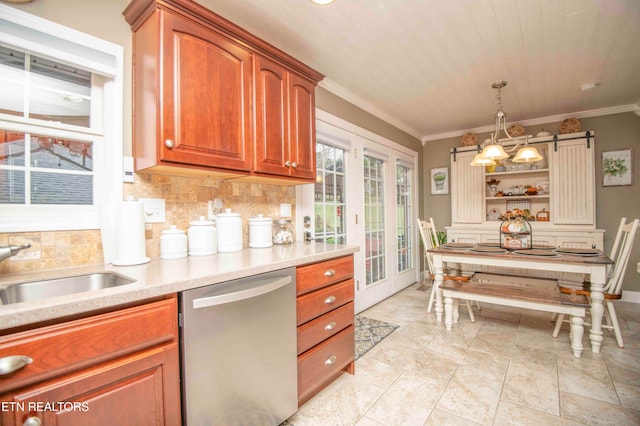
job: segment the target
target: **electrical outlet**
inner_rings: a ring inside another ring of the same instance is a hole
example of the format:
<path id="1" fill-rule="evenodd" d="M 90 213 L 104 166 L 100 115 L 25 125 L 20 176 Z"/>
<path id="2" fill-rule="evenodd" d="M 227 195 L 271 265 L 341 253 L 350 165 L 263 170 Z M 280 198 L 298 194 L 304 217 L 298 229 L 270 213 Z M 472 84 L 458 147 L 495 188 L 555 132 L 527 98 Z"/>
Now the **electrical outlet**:
<path id="1" fill-rule="evenodd" d="M 287 218 L 292 216 L 292 208 L 290 203 L 281 203 L 280 206 L 280 216 L 284 218 Z"/>
<path id="2" fill-rule="evenodd" d="M 144 211 L 145 223 L 160 223 L 166 221 L 165 212 L 165 199 L 139 198 L 139 201 L 143 203 L 144 207 Z"/>

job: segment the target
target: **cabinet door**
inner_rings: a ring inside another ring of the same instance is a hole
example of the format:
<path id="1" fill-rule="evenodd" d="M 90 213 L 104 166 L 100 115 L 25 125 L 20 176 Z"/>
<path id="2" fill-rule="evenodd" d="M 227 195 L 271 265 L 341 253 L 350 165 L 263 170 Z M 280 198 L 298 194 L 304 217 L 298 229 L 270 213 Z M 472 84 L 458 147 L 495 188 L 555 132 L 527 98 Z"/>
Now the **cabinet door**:
<path id="1" fill-rule="evenodd" d="M 266 59 L 256 55 L 254 59 L 255 97 L 255 120 L 256 124 L 255 153 L 255 171 L 257 172 L 288 176 L 291 168 L 284 164 L 290 160 L 289 155 L 288 109 L 287 105 L 288 91 L 288 73 L 284 68 Z"/>
<path id="2" fill-rule="evenodd" d="M 301 178 L 312 180 L 314 181 L 316 172 L 315 163 L 315 84 L 301 77 L 290 73 L 289 80 L 290 136 L 290 146 L 291 176 Z"/>
<path id="3" fill-rule="evenodd" d="M 252 55 L 239 45 L 229 39 L 185 18 L 163 12 L 162 79 L 160 85 L 161 121 L 159 130 L 163 136 L 160 142 L 159 155 L 163 161 L 239 170 L 251 170 L 251 99 Z"/>
<path id="4" fill-rule="evenodd" d="M 469 152 L 459 153 L 451 157 L 451 197 L 452 223 L 482 223 L 486 214 L 484 206 L 485 185 L 484 178 L 484 167 L 470 166 L 470 163 L 476 153 L 474 150 Z"/>
<path id="5" fill-rule="evenodd" d="M 552 164 L 550 168 L 551 219 L 554 224 L 568 224 L 572 225 L 583 224 L 595 224 L 594 206 L 595 190 L 594 142 L 592 138 L 588 148 L 586 139 L 561 141 L 557 142 L 557 150 L 553 149 L 553 143 L 550 155 Z"/>
<path id="6" fill-rule="evenodd" d="M 45 425 L 143 425 L 176 425 L 180 423 L 179 365 L 177 344 L 149 351 L 74 374 L 17 391 L 10 395 L 3 395 L 1 401 L 12 402 L 12 410 L 3 410 L 0 414 L 3 425 L 22 425 L 28 417 L 38 417 Z M 46 403 L 53 404 L 49 410 L 44 408 Z M 53 410 L 60 402 L 65 404 Z"/>

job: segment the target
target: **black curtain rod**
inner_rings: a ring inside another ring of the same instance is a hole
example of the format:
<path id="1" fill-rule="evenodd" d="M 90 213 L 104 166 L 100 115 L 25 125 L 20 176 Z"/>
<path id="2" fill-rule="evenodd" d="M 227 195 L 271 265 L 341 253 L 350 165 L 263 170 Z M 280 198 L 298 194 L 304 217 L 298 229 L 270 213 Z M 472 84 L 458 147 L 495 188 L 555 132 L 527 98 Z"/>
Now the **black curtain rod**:
<path id="1" fill-rule="evenodd" d="M 557 135 L 553 135 L 551 139 L 538 141 L 534 142 L 528 142 L 527 145 L 532 145 L 545 143 L 552 142 L 556 145 L 558 141 L 574 140 L 581 139 L 587 139 L 587 148 L 590 148 L 591 131 L 587 131 L 584 136 L 579 136 L 568 138 L 558 139 Z M 471 146 L 462 148 L 470 148 L 468 149 L 460 149 L 460 147 L 455 147 L 450 150 L 450 154 L 457 154 L 463 152 L 468 152 L 474 150 L 480 152 L 482 144 L 478 144 L 472 147 Z M 516 143 L 524 143 L 524 139 L 519 139 Z"/>

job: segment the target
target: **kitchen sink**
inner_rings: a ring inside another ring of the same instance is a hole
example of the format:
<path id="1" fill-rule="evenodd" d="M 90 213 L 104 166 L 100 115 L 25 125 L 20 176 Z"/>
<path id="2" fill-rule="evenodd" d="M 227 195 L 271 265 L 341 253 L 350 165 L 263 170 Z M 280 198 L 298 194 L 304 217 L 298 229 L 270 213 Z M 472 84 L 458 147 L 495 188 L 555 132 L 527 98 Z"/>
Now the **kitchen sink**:
<path id="1" fill-rule="evenodd" d="M 0 299 L 3 304 L 8 304 L 32 301 L 53 297 L 90 291 L 124 285 L 135 282 L 134 279 L 112 272 L 102 272 L 62 278 L 29 282 L 13 284 L 5 287 L 0 287 Z"/>

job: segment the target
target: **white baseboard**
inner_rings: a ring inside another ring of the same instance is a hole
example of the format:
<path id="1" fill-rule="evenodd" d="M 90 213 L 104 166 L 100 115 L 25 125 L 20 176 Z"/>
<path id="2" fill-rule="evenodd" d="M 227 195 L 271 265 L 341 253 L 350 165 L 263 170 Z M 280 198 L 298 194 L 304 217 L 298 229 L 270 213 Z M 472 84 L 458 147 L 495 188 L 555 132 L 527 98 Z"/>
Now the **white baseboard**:
<path id="1" fill-rule="evenodd" d="M 640 292 L 636 291 L 623 291 L 621 301 L 625 302 L 640 303 Z"/>

